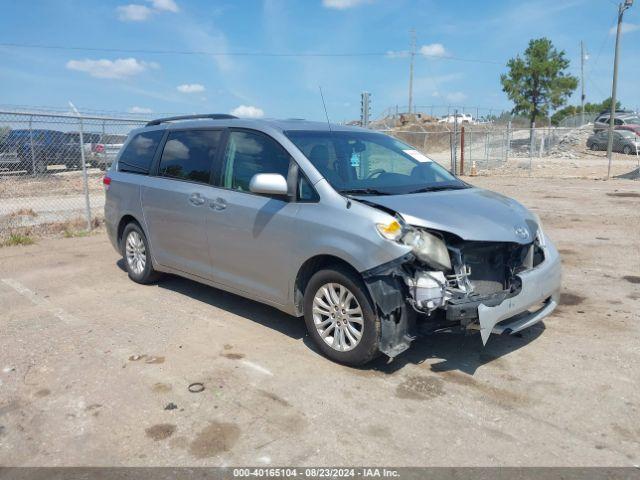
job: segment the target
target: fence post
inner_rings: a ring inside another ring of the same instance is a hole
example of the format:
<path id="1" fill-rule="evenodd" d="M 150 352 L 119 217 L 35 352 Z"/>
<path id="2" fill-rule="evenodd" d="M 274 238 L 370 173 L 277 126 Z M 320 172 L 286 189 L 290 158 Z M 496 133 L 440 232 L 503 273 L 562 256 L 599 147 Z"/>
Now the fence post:
<path id="1" fill-rule="evenodd" d="M 486 168 L 488 169 L 490 168 L 489 161 L 489 132 L 487 129 L 485 132 L 485 158 Z"/>
<path id="2" fill-rule="evenodd" d="M 468 154 L 468 161 L 470 161 L 472 165 L 472 170 L 475 163 L 472 156 L 473 142 L 473 130 L 470 130 L 468 134 L 469 139 L 468 140 L 469 149 Z"/>
<path id="3" fill-rule="evenodd" d="M 34 142 L 32 124 L 33 118 L 32 114 L 29 118 L 29 124 L 30 146 L 30 153 L 32 165 L 32 176 L 36 177 L 37 171 L 36 173 L 35 159 Z"/>
<path id="4" fill-rule="evenodd" d="M 532 165 L 533 151 L 535 147 L 535 123 L 534 121 L 531 125 L 530 130 L 530 135 L 529 156 L 529 176 L 531 176 L 532 172 Z"/>
<path id="5" fill-rule="evenodd" d="M 454 129 L 453 133 L 452 152 L 452 173 L 455 175 L 457 172 L 457 141 L 458 125 L 457 121 L 458 117 L 458 111 L 457 108 L 454 112 Z"/>
<path id="6" fill-rule="evenodd" d="M 88 178 L 84 147 L 84 139 L 83 124 L 82 117 L 78 115 L 79 127 L 79 133 L 81 162 L 83 175 L 83 188 L 85 200 L 85 210 L 87 225 L 87 230 L 91 231 L 91 211 L 89 195 Z"/>
<path id="7" fill-rule="evenodd" d="M 465 129 L 464 124 L 461 128 L 461 140 L 460 144 L 461 144 L 460 165 L 460 175 L 464 175 L 464 159 L 465 137 Z"/>
<path id="8" fill-rule="evenodd" d="M 506 141 L 505 164 L 508 160 L 508 159 L 510 152 L 510 146 L 511 130 L 512 124 L 510 119 L 507 125 L 506 140 Z"/>

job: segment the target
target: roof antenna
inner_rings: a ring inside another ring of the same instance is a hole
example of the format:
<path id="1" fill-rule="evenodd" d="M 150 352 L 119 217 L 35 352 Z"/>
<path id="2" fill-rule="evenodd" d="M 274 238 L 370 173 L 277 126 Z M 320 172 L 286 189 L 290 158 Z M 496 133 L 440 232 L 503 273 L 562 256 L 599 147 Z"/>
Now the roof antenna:
<path id="1" fill-rule="evenodd" d="M 327 111 L 326 105 L 323 94 L 321 85 L 319 87 L 320 93 L 327 123 L 329 131 L 331 136 L 333 132 L 332 131 L 330 122 Z M 348 209 L 352 206 L 351 199 L 346 195 L 342 195 L 345 197 L 346 201 L 346 208 Z"/>
<path id="2" fill-rule="evenodd" d="M 330 132 L 332 132 L 332 131 L 329 119 L 325 102 L 321 86 L 319 86 L 320 93 L 322 101 L 325 114 L 328 126 Z"/>

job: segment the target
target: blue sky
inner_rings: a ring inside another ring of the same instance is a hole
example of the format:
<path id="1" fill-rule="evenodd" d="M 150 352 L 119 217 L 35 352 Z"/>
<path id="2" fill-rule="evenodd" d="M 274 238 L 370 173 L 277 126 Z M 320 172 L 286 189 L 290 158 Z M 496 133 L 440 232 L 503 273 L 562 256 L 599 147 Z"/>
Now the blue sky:
<path id="1" fill-rule="evenodd" d="M 65 109 L 70 99 L 82 110 L 149 113 L 238 112 L 247 115 L 320 119 L 324 115 L 318 89 L 321 84 L 332 121 L 358 119 L 360 91 L 371 91 L 374 119 L 387 107 L 407 104 L 409 29 L 415 28 L 418 52 L 415 66 L 414 103 L 418 105 L 455 105 L 478 106 L 499 110 L 512 108 L 500 88 L 499 77 L 507 60 L 525 49 L 530 38 L 546 36 L 567 53 L 573 74 L 579 74 L 579 42 L 584 39 L 589 57 L 586 63 L 586 88 L 588 101 L 600 101 L 610 93 L 616 7 L 614 0 L 459 0 L 455 2 L 440 0 L 121 0 L 1 0 L 0 43 L 92 48 L 97 50 L 42 49 L 0 46 L 0 104 L 42 106 Z M 640 1 L 625 13 L 618 96 L 626 107 L 640 107 Z M 370 56 L 290 56 L 282 57 L 233 55 L 247 53 L 376 53 Z M 156 53 L 151 51 L 201 51 L 223 53 L 219 56 Z M 572 100 L 579 103 L 579 92 Z"/>

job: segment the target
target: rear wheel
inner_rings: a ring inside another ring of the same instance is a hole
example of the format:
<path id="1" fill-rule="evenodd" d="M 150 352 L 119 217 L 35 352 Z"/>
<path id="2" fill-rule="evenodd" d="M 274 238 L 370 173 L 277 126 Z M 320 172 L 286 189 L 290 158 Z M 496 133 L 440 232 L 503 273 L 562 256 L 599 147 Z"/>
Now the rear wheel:
<path id="1" fill-rule="evenodd" d="M 325 356 L 339 363 L 355 366 L 362 365 L 376 357 L 379 353 L 380 322 L 375 313 L 366 292 L 363 282 L 352 273 L 345 269 L 336 268 L 318 271 L 310 280 L 305 290 L 304 301 L 304 316 L 308 331 L 314 342 Z"/>
<path id="2" fill-rule="evenodd" d="M 158 279 L 159 274 L 153 269 L 148 242 L 144 233 L 138 224 L 134 223 L 129 223 L 124 230 L 122 238 L 122 252 L 125 262 L 127 272 L 130 279 L 138 283 L 145 284 L 151 283 Z"/>
<path id="3" fill-rule="evenodd" d="M 631 154 L 632 150 L 630 146 L 628 145 L 627 145 L 623 147 L 623 153 L 627 155 Z"/>
<path id="4" fill-rule="evenodd" d="M 590 143 L 590 149 L 593 151 L 597 151 L 598 149 L 598 147 L 596 143 L 592 143 L 591 145 Z"/>

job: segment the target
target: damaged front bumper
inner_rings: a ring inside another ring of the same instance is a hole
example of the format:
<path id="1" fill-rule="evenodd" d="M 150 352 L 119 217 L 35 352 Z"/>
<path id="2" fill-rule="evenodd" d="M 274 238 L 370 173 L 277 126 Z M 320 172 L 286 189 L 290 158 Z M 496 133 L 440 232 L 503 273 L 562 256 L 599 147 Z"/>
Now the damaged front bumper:
<path id="1" fill-rule="evenodd" d="M 520 281 L 517 289 L 484 296 L 463 296 L 448 299 L 443 306 L 447 328 L 457 325 L 468 330 L 479 330 L 484 345 L 492 333 L 516 333 L 535 324 L 551 314 L 558 304 L 561 281 L 561 265 L 559 253 L 553 244 L 547 239 L 541 247 L 544 254 L 544 260 L 532 268 L 522 271 L 514 276 Z M 394 261 L 362 273 L 365 282 L 381 322 L 380 351 L 391 357 L 395 357 L 407 349 L 416 337 L 416 320 L 420 312 L 415 309 L 415 301 L 406 283 L 410 275 L 406 267 L 412 264 L 415 259 L 410 253 Z"/>
<path id="2" fill-rule="evenodd" d="M 560 257 L 557 250 L 550 242 L 543 248 L 545 255 L 545 260 L 537 266 L 517 275 L 522 282 L 520 290 L 517 295 L 507 298 L 498 305 L 490 306 L 481 303 L 477 308 L 479 328 L 483 344 L 486 344 L 491 333 L 516 333 L 537 323 L 552 313 L 557 306 L 559 299 L 561 283 L 561 266 Z"/>

